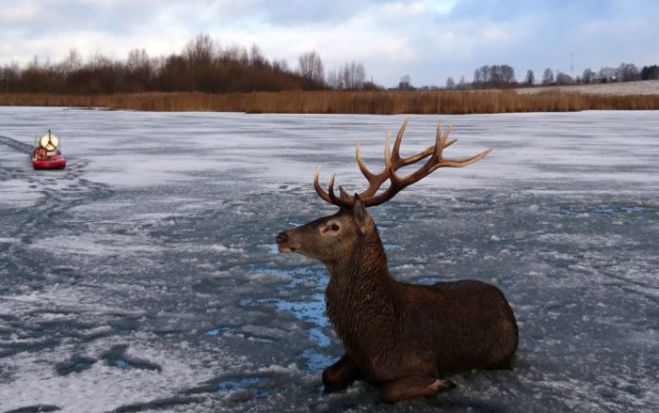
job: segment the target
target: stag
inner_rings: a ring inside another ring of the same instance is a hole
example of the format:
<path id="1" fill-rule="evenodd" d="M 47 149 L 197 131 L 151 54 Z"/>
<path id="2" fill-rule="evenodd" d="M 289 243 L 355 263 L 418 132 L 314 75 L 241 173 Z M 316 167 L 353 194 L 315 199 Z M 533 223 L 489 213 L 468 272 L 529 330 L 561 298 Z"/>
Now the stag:
<path id="1" fill-rule="evenodd" d="M 383 402 L 392 403 L 421 397 L 432 398 L 456 385 L 444 376 L 474 369 L 492 369 L 509 367 L 518 345 L 518 330 L 513 312 L 502 292 L 495 286 L 475 280 L 464 280 L 426 285 L 417 285 L 395 281 L 388 270 L 386 254 L 376 226 L 366 209 L 388 201 L 403 189 L 442 167 L 462 167 L 475 163 L 489 154 L 491 149 L 464 160 L 444 159 L 443 150 L 457 141 L 448 139 L 450 127 L 445 131 L 438 125 L 435 144 L 418 154 L 407 157 L 400 157 L 400 145 L 408 121 L 404 121 L 391 150 L 391 139 L 387 139 L 385 150 L 385 169 L 377 175 L 368 169 L 362 158 L 359 143 L 356 148 L 356 159 L 359 168 L 370 184 L 361 194 L 350 195 L 340 187 L 338 196 L 334 191 L 335 175 L 331 179 L 326 192 L 319 183 L 319 168 L 314 175 L 314 188 L 321 199 L 340 208 L 337 213 L 280 233 L 276 239 L 280 253 L 297 253 L 321 261 L 331 276 L 325 293 L 327 314 L 346 351 L 341 358 L 322 372 L 323 385 L 330 391 L 345 388 L 356 380 L 363 379 L 382 388 Z M 427 158 L 426 162 L 416 171 L 403 178 L 396 173 L 401 168 Z M 387 180 L 389 184 L 386 189 L 378 191 Z"/>

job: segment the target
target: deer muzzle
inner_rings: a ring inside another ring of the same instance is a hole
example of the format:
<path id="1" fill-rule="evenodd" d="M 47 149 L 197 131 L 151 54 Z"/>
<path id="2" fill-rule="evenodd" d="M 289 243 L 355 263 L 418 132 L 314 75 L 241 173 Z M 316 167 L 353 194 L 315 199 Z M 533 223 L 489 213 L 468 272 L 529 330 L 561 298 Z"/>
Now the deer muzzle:
<path id="1" fill-rule="evenodd" d="M 277 235 L 276 240 L 277 245 L 280 253 L 288 253 L 295 252 L 297 248 L 291 245 L 290 238 L 287 232 L 282 232 Z"/>

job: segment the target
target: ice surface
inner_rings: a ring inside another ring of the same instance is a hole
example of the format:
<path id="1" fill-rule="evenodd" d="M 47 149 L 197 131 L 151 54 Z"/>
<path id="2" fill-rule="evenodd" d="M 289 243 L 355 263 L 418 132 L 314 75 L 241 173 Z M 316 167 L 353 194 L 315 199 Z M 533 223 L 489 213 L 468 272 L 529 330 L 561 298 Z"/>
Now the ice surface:
<path id="1" fill-rule="evenodd" d="M 378 390 L 361 382 L 335 394 L 323 394 L 319 371 L 342 355 L 341 346 L 325 316 L 323 292 L 328 278 L 322 265 L 299 256 L 277 254 L 273 239 L 278 232 L 334 211 L 317 198 L 310 183 L 315 166 L 321 166 L 324 181 L 336 171 L 338 183 L 354 191 L 365 184 L 354 163 L 354 144 L 360 140 L 365 160 L 373 170 L 383 167 L 383 146 L 387 133 L 396 133 L 403 116 L 256 115 L 204 113 L 148 113 L 47 108 L 0 108 L 0 393 L 0 412 L 24 411 L 103 412 L 311 411 L 592 412 L 658 412 L 659 330 L 659 112 L 601 112 L 456 116 L 412 116 L 402 149 L 403 155 L 424 149 L 432 140 L 437 122 L 452 123 L 459 143 L 446 151 L 450 157 L 468 156 L 489 147 L 496 149 L 487 159 L 466 169 L 442 169 L 371 212 L 381 230 L 392 272 L 399 280 L 426 283 L 472 277 L 499 285 L 509 298 L 519 322 L 521 339 L 517 363 L 512 371 L 473 372 L 452 377 L 459 387 L 436 398 L 386 407 L 378 403 Z M 68 166 L 65 171 L 32 171 L 26 153 L 31 143 L 48 128 L 60 135 Z"/>

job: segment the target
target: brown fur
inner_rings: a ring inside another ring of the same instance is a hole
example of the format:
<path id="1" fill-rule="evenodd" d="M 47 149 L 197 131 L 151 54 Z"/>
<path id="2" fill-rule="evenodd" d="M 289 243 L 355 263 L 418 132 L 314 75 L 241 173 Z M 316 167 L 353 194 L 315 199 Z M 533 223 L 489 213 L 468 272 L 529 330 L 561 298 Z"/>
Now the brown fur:
<path id="1" fill-rule="evenodd" d="M 340 388 L 361 377 L 376 385 L 382 386 L 386 403 L 419 397 L 431 397 L 452 387 L 449 382 L 436 379 L 442 376 L 472 369 L 497 368 L 509 364 L 518 346 L 518 331 L 514 315 L 502 292 L 494 286 L 475 280 L 436 283 L 428 286 L 396 282 L 388 271 L 386 255 L 376 226 L 359 199 L 351 210 L 342 209 L 337 214 L 316 220 L 298 228 L 282 233 L 276 238 L 281 252 L 297 252 L 323 262 L 331 276 L 326 292 L 327 314 L 344 346 L 346 355 L 323 373 L 323 381 L 328 389 Z"/>

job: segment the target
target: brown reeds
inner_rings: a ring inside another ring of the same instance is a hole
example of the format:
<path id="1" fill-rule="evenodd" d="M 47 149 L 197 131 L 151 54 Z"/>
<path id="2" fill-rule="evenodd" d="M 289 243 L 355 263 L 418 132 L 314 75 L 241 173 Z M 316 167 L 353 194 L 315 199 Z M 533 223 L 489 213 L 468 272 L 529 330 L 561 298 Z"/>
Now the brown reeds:
<path id="1" fill-rule="evenodd" d="M 119 109 L 146 111 L 207 111 L 261 113 L 317 113 L 340 114 L 456 114 L 534 112 L 552 112 L 594 110 L 659 110 L 659 95 L 596 95 L 553 91 L 534 94 L 519 94 L 514 91 L 486 91 L 433 91 L 429 92 L 369 91 L 352 92 L 344 91 L 298 91 L 213 94 L 195 92 L 147 93 L 100 95 L 14 94 L 0 94 L 0 106 L 50 106 Z"/>

